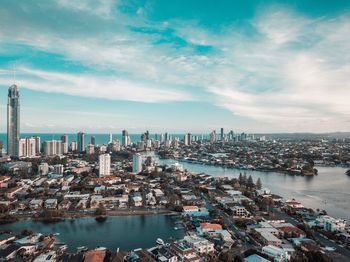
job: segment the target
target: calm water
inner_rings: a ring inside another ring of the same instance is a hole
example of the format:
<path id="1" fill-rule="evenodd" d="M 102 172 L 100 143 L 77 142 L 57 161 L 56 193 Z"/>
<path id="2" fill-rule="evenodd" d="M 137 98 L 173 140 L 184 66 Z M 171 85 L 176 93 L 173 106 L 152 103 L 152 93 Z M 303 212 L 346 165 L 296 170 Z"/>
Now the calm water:
<path id="1" fill-rule="evenodd" d="M 254 181 L 260 178 L 264 187 L 268 188 L 274 193 L 280 195 L 286 199 L 294 198 L 303 203 L 305 206 L 314 208 L 325 209 L 330 215 L 346 219 L 349 223 L 350 219 L 350 176 L 345 175 L 347 168 L 337 167 L 317 167 L 318 171 L 318 176 L 310 177 L 294 176 L 286 174 L 274 172 L 266 172 L 223 168 L 218 166 L 209 166 L 191 163 L 181 162 L 188 171 L 197 172 L 202 172 L 214 176 L 238 177 L 240 172 L 246 172 L 247 175 L 251 175 Z M 157 163 L 169 164 L 174 163 L 174 160 L 161 160 L 156 157 Z"/>
<path id="2" fill-rule="evenodd" d="M 146 248 L 154 246 L 157 238 L 161 238 L 166 241 L 172 238 L 181 239 L 184 235 L 183 230 L 174 230 L 174 221 L 170 216 L 162 215 L 151 215 L 137 216 L 131 216 L 109 217 L 105 222 L 99 223 L 93 218 L 67 219 L 61 222 L 51 223 L 34 222 L 29 220 L 22 221 L 10 224 L 1 225 L 0 229 L 10 229 L 16 232 L 20 232 L 24 229 L 31 229 L 39 233 L 47 234 L 59 232 L 58 240 L 67 244 L 70 251 L 74 252 L 78 246 L 86 246 L 90 248 L 94 248 L 98 246 L 106 247 L 112 250 L 119 248 L 123 250 L 130 250 L 138 248 Z"/>

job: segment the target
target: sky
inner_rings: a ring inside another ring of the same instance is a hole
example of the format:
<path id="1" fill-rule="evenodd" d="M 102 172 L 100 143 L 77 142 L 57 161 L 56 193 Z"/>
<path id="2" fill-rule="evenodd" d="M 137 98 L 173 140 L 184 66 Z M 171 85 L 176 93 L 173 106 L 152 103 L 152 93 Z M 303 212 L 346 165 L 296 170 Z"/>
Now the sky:
<path id="1" fill-rule="evenodd" d="M 227 131 L 258 133 L 295 132 L 317 132 L 350 131 L 350 1 L 328 0 L 265 1 L 251 0 L 176 0 L 171 1 L 155 0 L 144 1 L 140 0 L 58 0 L 54 1 L 38 0 L 15 1 L 11 0 L 1 0 L 0 5 L 0 132 L 6 132 L 7 88 L 15 82 L 19 87 L 21 96 L 21 132 L 75 132 L 80 131 L 100 133 L 115 132 L 127 129 L 133 134 L 147 129 L 153 132 L 185 132 L 202 133 L 223 127 Z"/>

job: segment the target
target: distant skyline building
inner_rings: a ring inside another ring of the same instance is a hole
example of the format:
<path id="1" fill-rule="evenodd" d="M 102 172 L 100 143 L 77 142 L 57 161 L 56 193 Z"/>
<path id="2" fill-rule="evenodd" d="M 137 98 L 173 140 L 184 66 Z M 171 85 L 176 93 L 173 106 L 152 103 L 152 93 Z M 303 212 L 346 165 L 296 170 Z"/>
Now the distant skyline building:
<path id="1" fill-rule="evenodd" d="M 52 140 L 50 141 L 45 141 L 44 144 L 44 154 L 47 156 L 51 156 L 62 155 L 63 150 L 62 145 L 62 141 L 60 140 Z"/>
<path id="2" fill-rule="evenodd" d="M 63 149 L 63 154 L 67 154 L 68 153 L 69 141 L 68 134 L 65 134 L 61 136 L 62 145 Z"/>
<path id="3" fill-rule="evenodd" d="M 18 88 L 18 86 L 14 84 L 14 85 L 10 86 L 8 92 L 7 116 L 7 154 L 10 156 L 18 156 L 20 133 L 20 96 Z"/>
<path id="4" fill-rule="evenodd" d="M 90 140 L 90 144 L 91 144 L 95 146 L 96 144 L 96 137 L 95 136 L 91 136 Z"/>
<path id="5" fill-rule="evenodd" d="M 41 151 L 41 138 L 38 136 L 34 136 L 33 138 L 35 139 L 36 147 L 36 155 L 40 155 Z"/>
<path id="6" fill-rule="evenodd" d="M 220 140 L 223 141 L 224 141 L 224 128 L 221 128 L 220 133 Z"/>
<path id="7" fill-rule="evenodd" d="M 108 143 L 111 143 L 113 141 L 113 137 L 112 133 L 109 133 L 109 139 Z"/>
<path id="8" fill-rule="evenodd" d="M 141 171 L 142 173 L 142 155 L 139 153 L 137 153 L 133 155 L 133 161 L 132 172 L 136 174 L 140 173 Z"/>
<path id="9" fill-rule="evenodd" d="M 125 148 L 126 147 L 129 145 L 130 140 L 129 135 L 127 130 L 123 130 L 122 133 L 122 144 Z"/>
<path id="10" fill-rule="evenodd" d="M 88 144 L 86 147 L 86 154 L 94 154 L 95 152 L 95 146 L 92 144 Z"/>
<path id="11" fill-rule="evenodd" d="M 72 141 L 70 146 L 70 150 L 74 152 L 75 151 L 77 151 L 77 142 L 76 141 Z"/>
<path id="12" fill-rule="evenodd" d="M 30 157 L 28 158 L 34 157 L 37 155 L 36 150 L 36 139 L 33 137 L 28 137 L 26 138 L 20 138 L 18 144 L 19 144 L 18 151 L 18 157 Z"/>
<path id="13" fill-rule="evenodd" d="M 191 144 L 191 138 L 192 138 L 190 133 L 187 133 L 184 137 L 184 145 L 188 146 L 189 145 Z"/>
<path id="14" fill-rule="evenodd" d="M 216 132 L 215 130 L 211 132 L 210 135 L 210 142 L 216 142 L 217 141 L 217 137 Z"/>
<path id="15" fill-rule="evenodd" d="M 109 154 L 101 154 L 99 157 L 99 176 L 101 177 L 105 176 L 109 176 L 110 174 L 110 170 L 111 158 Z"/>
<path id="16" fill-rule="evenodd" d="M 79 153 L 80 153 L 84 152 L 85 148 L 85 136 L 86 136 L 84 132 L 79 132 L 77 135 L 77 149 Z"/>

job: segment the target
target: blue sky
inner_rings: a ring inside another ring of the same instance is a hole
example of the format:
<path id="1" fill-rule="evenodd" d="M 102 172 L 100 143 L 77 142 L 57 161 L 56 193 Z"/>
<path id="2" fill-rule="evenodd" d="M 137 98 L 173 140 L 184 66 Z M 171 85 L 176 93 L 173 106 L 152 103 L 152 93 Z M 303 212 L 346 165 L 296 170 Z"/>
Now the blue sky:
<path id="1" fill-rule="evenodd" d="M 14 82 L 12 67 L 16 67 L 16 83 L 20 86 L 21 98 L 21 128 L 23 132 L 75 132 L 81 130 L 88 132 L 118 132 L 125 128 L 134 133 L 148 129 L 154 132 L 207 132 L 221 127 L 239 132 L 315 132 L 350 131 L 350 1 L 229 1 L 181 0 L 171 1 L 153 0 L 149 1 L 95 0 L 20 1 L 2 0 L 0 4 L 0 77 L 0 131 L 6 131 L 6 96 L 8 87 Z"/>

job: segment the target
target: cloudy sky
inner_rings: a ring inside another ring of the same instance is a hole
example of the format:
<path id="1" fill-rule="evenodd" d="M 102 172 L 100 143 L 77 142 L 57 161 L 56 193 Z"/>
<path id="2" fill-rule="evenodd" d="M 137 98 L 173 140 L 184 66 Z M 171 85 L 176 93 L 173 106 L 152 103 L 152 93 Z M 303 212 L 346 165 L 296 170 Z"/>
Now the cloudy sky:
<path id="1" fill-rule="evenodd" d="M 1 0 L 0 8 L 0 133 L 6 130 L 6 117 L 7 89 L 13 82 L 13 67 L 16 73 L 15 81 L 20 86 L 21 98 L 21 127 L 23 132 L 74 132 L 81 130 L 88 132 L 118 132 L 126 127 L 132 133 L 148 129 L 154 132 L 205 132 L 222 127 L 236 131 L 259 132 L 313 132 L 350 131 L 350 1 L 311 0 L 279 1 L 183 0 L 170 1 L 156 0 L 145 1 L 137 0 L 61 0 L 53 1 L 39 0 L 25 1 Z"/>

